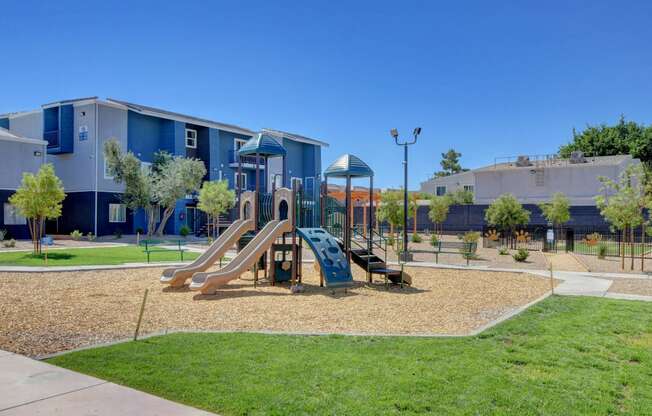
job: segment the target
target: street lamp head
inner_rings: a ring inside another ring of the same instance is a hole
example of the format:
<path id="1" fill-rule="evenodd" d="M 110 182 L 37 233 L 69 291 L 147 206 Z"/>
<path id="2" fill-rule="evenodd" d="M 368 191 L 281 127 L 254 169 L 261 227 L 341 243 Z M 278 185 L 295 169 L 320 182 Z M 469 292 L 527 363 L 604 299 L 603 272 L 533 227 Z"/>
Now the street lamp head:
<path id="1" fill-rule="evenodd" d="M 398 130 L 396 128 L 392 128 L 390 131 L 391 136 L 395 139 L 397 139 L 399 135 Z"/>
<path id="2" fill-rule="evenodd" d="M 417 127 L 416 129 L 415 127 L 413 134 L 415 137 L 419 135 L 421 132 L 421 127 Z"/>

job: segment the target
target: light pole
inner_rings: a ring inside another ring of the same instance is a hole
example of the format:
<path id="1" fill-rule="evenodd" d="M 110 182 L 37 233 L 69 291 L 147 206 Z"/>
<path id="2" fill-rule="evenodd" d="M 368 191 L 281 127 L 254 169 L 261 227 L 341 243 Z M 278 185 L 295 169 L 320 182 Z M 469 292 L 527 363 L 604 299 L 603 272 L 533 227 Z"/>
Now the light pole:
<path id="1" fill-rule="evenodd" d="M 399 134 L 396 128 L 391 129 L 390 133 L 396 144 L 404 147 L 404 158 L 403 162 L 404 168 L 404 215 L 403 222 L 404 220 L 403 229 L 403 249 L 400 255 L 400 260 L 404 262 L 412 261 L 412 257 L 408 250 L 407 223 L 408 217 L 408 146 L 416 143 L 418 137 L 421 132 L 421 128 L 418 127 L 413 130 L 413 140 L 409 141 L 399 142 Z"/>

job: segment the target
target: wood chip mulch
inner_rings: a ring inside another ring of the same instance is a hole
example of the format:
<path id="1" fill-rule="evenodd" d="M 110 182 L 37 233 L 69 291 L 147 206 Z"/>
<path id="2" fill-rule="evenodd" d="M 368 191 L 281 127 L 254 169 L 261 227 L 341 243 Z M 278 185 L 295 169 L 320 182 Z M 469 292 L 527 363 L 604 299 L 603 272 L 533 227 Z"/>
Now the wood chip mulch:
<path id="1" fill-rule="evenodd" d="M 614 293 L 630 294 L 637 295 L 652 296 L 652 279 L 628 278 L 617 278 L 619 279 L 614 279 L 612 284 L 609 289 L 609 292 Z"/>
<path id="2" fill-rule="evenodd" d="M 251 273 L 247 273 L 213 296 L 206 296 L 183 289 L 171 289 L 160 284 L 158 280 L 162 269 L 141 269 L 48 273 L 0 273 L 0 349 L 36 356 L 132 337 L 144 291 L 149 287 L 149 295 L 140 333 L 152 333 L 170 330 L 222 330 L 382 334 L 466 334 L 509 312 L 542 296 L 550 288 L 548 280 L 525 274 L 422 268 L 412 268 L 408 270 L 413 279 L 413 286 L 402 289 L 396 287 L 386 290 L 382 284 L 369 286 L 364 284 L 364 271 L 355 267 L 356 286 L 345 293 L 340 290 L 333 295 L 330 290 L 318 287 L 318 278 L 311 265 L 303 265 L 305 293 L 291 294 L 287 286 L 274 287 L 263 281 L 254 289 Z"/>

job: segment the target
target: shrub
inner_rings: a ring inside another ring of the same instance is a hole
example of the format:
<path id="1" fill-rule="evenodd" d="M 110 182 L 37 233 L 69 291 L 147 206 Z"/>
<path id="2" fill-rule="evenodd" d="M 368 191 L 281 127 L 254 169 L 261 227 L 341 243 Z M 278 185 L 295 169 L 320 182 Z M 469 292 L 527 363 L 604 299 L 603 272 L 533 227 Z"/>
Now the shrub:
<path id="1" fill-rule="evenodd" d="M 390 237 L 392 236 L 388 237 L 387 238 L 387 244 L 390 246 L 394 246 L 394 237 Z"/>
<path id="2" fill-rule="evenodd" d="M 418 233 L 414 233 L 413 235 L 412 233 L 411 241 L 414 243 L 420 243 L 422 242 L 422 238 Z"/>
<path id="3" fill-rule="evenodd" d="M 607 246 L 604 244 L 600 244 L 598 247 L 598 257 L 599 259 L 603 259 L 606 257 L 607 251 Z"/>
<path id="4" fill-rule="evenodd" d="M 90 241 L 94 241 L 96 240 L 96 236 L 91 232 L 90 231 L 87 235 L 87 240 Z"/>
<path id="5" fill-rule="evenodd" d="M 467 231 L 462 237 L 462 241 L 466 242 L 467 243 L 477 243 L 479 240 L 481 235 L 480 232 L 472 231 Z"/>
<path id="6" fill-rule="evenodd" d="M 509 250 L 508 248 L 503 246 L 504 247 L 499 247 L 498 250 L 499 255 L 507 255 L 509 254 Z"/>
<path id="7" fill-rule="evenodd" d="M 432 234 L 430 240 L 430 244 L 433 246 L 437 246 L 439 242 L 439 240 L 436 234 Z"/>
<path id="8" fill-rule="evenodd" d="M 0 232 L 0 241 L 4 241 L 5 238 L 7 234 L 8 233 L 6 229 L 1 229 Z"/>
<path id="9" fill-rule="evenodd" d="M 70 235 L 74 241 L 78 241 L 82 239 L 83 235 L 83 233 L 78 230 L 74 230 L 74 231 L 70 233 Z"/>
<path id="10" fill-rule="evenodd" d="M 137 227 L 136 229 L 136 233 L 138 234 L 142 234 L 140 235 L 144 234 L 144 229 L 141 227 Z"/>
<path id="11" fill-rule="evenodd" d="M 118 239 L 122 238 L 123 234 L 121 229 L 119 228 L 114 231 L 114 236 L 117 240 Z"/>
<path id="12" fill-rule="evenodd" d="M 524 249 L 525 248 L 520 248 L 513 256 L 514 260 L 518 262 L 523 262 L 528 258 L 529 254 L 528 250 Z"/>
<path id="13" fill-rule="evenodd" d="M 187 225 L 184 225 L 180 228 L 179 233 L 180 235 L 185 238 L 186 237 L 190 234 L 191 230 L 190 229 Z"/>
<path id="14" fill-rule="evenodd" d="M 6 248 L 11 248 L 15 247 L 16 243 L 17 242 L 13 239 L 8 239 L 10 240 L 4 240 L 3 242 L 3 246 Z"/>

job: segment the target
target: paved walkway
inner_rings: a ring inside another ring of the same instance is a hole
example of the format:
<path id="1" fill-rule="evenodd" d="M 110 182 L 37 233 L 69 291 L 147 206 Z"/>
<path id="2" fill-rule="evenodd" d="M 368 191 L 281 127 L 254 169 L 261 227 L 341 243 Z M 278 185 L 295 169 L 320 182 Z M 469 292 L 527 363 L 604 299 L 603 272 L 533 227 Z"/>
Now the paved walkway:
<path id="1" fill-rule="evenodd" d="M 158 415 L 207 416 L 212 414 L 159 398 L 155 396 L 92 377 L 0 350 L 0 416 L 37 415 L 55 415 L 76 416 L 80 415 L 113 416 L 129 415 L 150 416 Z"/>

